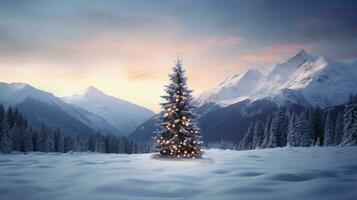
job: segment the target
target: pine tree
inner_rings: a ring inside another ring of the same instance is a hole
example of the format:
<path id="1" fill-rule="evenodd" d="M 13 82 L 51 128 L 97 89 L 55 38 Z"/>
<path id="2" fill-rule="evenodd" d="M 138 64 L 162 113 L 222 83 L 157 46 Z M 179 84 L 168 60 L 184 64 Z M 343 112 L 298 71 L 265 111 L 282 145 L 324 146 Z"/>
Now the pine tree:
<path id="1" fill-rule="evenodd" d="M 241 150 L 248 150 L 252 149 L 253 146 L 252 143 L 253 145 L 254 130 L 253 124 L 251 123 L 247 131 L 244 135 L 244 136 L 239 145 L 238 149 Z"/>
<path id="2" fill-rule="evenodd" d="M 66 153 L 74 150 L 74 143 L 73 138 L 67 135 L 64 137 L 64 152 Z"/>
<path id="3" fill-rule="evenodd" d="M 4 133 L 3 131 L 2 137 L 0 143 L 0 148 L 1 152 L 8 153 L 12 152 L 13 151 L 13 147 L 12 140 L 10 134 L 10 132 L 9 131 L 5 131 Z"/>
<path id="4" fill-rule="evenodd" d="M 99 132 L 96 136 L 94 148 L 94 151 L 99 153 L 103 153 L 107 152 L 104 150 L 106 149 L 105 146 L 105 142 L 103 137 Z"/>
<path id="5" fill-rule="evenodd" d="M 83 152 L 89 151 L 88 146 L 88 137 L 84 136 L 77 136 L 76 139 L 76 151 Z M 116 153 L 118 152 L 114 152 L 112 153 Z M 61 138 L 63 138 L 62 136 Z M 63 139 L 62 140 L 63 142 Z"/>
<path id="6" fill-rule="evenodd" d="M 297 123 L 298 125 L 298 119 L 296 118 L 296 114 L 292 114 L 292 115 L 289 121 L 288 127 L 287 142 L 287 146 L 290 147 L 298 147 L 300 144 L 300 137 L 298 128 Z"/>
<path id="7" fill-rule="evenodd" d="M 58 152 L 64 152 L 64 138 L 62 134 L 61 133 L 59 128 L 57 128 L 54 133 L 54 137 L 55 151 Z"/>
<path id="8" fill-rule="evenodd" d="M 1 103 L 0 105 L 0 123 L 4 121 L 5 117 L 5 113 L 6 115 L 5 110 L 5 109 L 3 105 Z"/>
<path id="9" fill-rule="evenodd" d="M 126 141 L 124 137 L 121 137 L 119 140 L 119 146 L 118 153 L 127 153 L 125 151 Z"/>
<path id="10" fill-rule="evenodd" d="M 261 145 L 263 141 L 264 137 L 264 131 L 262 122 L 259 120 L 257 121 L 256 122 L 254 128 L 253 140 L 252 149 L 260 148 Z"/>
<path id="11" fill-rule="evenodd" d="M 334 139 L 335 145 L 339 145 L 341 142 L 343 134 L 343 113 L 339 112 L 336 119 L 335 125 L 335 129 L 334 131 L 335 135 Z"/>
<path id="12" fill-rule="evenodd" d="M 195 119 L 196 116 L 190 110 L 194 107 L 191 105 L 192 99 L 192 90 L 188 89 L 186 81 L 185 72 L 182 67 L 182 61 L 178 59 L 173 69 L 173 74 L 169 75 L 171 82 L 165 89 L 167 95 L 161 97 L 167 102 L 161 104 L 162 108 L 160 119 L 159 129 L 155 132 L 157 133 L 156 140 L 156 150 L 158 158 L 159 157 L 198 158 L 200 158 L 202 154 L 201 148 L 203 143 L 200 140 L 200 134 Z"/>
<path id="13" fill-rule="evenodd" d="M 318 138 L 320 140 L 319 143 L 323 144 L 324 132 L 324 122 L 323 113 L 321 109 L 317 107 L 318 108 L 312 109 L 310 109 L 311 114 L 312 126 L 312 133 L 311 131 L 312 137 L 312 142 L 314 142 L 316 143 Z"/>
<path id="14" fill-rule="evenodd" d="M 330 146 L 334 144 L 334 140 L 333 142 L 334 137 L 332 117 L 330 112 L 328 112 L 326 118 L 325 122 L 324 135 L 324 141 L 323 145 L 326 146 Z"/>
<path id="15" fill-rule="evenodd" d="M 260 147 L 263 148 L 267 148 L 269 143 L 270 135 L 271 122 L 272 118 L 271 120 L 271 116 L 270 113 L 267 117 L 265 124 L 264 131 L 264 137 L 262 143 Z"/>
<path id="16" fill-rule="evenodd" d="M 3 105 L 1 103 L 0 106 L 0 140 L 1 142 L 3 131 L 4 122 L 5 116 L 5 109 Z"/>
<path id="17" fill-rule="evenodd" d="M 357 145 L 357 105 L 356 98 L 357 97 L 351 96 L 348 102 L 345 107 L 344 116 L 343 138 L 341 144 L 343 146 L 350 146 Z"/>
<path id="18" fill-rule="evenodd" d="M 50 132 L 48 133 L 47 134 L 45 146 L 45 152 L 55 152 L 55 143 L 54 134 Z"/>
<path id="19" fill-rule="evenodd" d="M 37 140 L 38 144 L 37 147 L 38 147 L 37 151 L 43 152 L 47 152 L 46 143 L 47 138 L 47 134 L 45 128 L 43 124 L 41 124 L 40 130 L 37 136 Z"/>
<path id="20" fill-rule="evenodd" d="M 20 131 L 21 131 L 19 127 L 18 127 L 15 123 L 10 131 L 11 139 L 12 139 L 13 149 L 15 151 L 21 151 L 21 143 L 22 137 L 20 136 L 22 136 Z"/>
<path id="21" fill-rule="evenodd" d="M 27 128 L 24 133 L 23 140 L 23 151 L 25 152 L 29 152 L 34 151 L 33 141 L 33 137 L 32 130 L 29 128 Z"/>
<path id="22" fill-rule="evenodd" d="M 13 150 L 12 137 L 10 132 L 9 123 L 7 119 L 8 118 L 5 118 L 3 123 L 2 128 L 2 135 L 0 143 L 0 148 L 1 152 L 8 153 L 12 152 Z"/>
<path id="23" fill-rule="evenodd" d="M 280 109 L 274 116 L 272 120 L 270 131 L 270 134 L 268 146 L 269 148 L 282 147 L 286 145 L 287 126 L 287 119 L 282 109 Z"/>
<path id="24" fill-rule="evenodd" d="M 272 119 L 271 127 L 270 128 L 269 141 L 267 145 L 267 148 L 273 148 L 278 147 L 278 126 L 277 117 L 275 114 Z"/>
<path id="25" fill-rule="evenodd" d="M 314 134 L 314 129 L 313 125 L 311 109 L 307 110 L 305 110 L 301 113 L 300 120 L 301 124 L 300 125 L 301 140 L 300 146 L 306 147 L 311 146 L 314 144 L 313 136 Z"/>
<path id="26" fill-rule="evenodd" d="M 15 122 L 13 114 L 13 111 L 11 106 L 9 106 L 8 110 L 7 108 L 6 116 L 9 128 L 9 129 L 13 129 L 12 128 Z"/>

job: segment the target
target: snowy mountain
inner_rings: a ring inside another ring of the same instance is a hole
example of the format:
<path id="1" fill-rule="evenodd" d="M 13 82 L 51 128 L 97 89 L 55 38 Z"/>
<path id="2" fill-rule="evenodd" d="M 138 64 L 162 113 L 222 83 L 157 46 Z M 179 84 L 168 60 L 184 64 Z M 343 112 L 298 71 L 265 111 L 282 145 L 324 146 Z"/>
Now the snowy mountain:
<path id="1" fill-rule="evenodd" d="M 99 116 L 104 119 L 121 132 L 125 134 L 129 134 L 140 124 L 154 115 L 153 112 L 143 107 L 136 105 L 124 100 L 120 99 L 107 95 L 101 91 L 91 86 L 79 93 L 72 96 L 63 98 L 65 102 L 76 106 L 86 110 Z"/>
<path id="2" fill-rule="evenodd" d="M 80 108 L 77 108 L 64 102 L 59 98 L 50 93 L 37 89 L 25 83 L 0 83 L 0 103 L 9 106 L 10 105 L 19 107 L 20 111 L 23 112 L 29 121 L 35 127 L 39 127 L 41 123 L 54 127 L 59 127 L 69 133 L 74 133 L 85 134 L 96 131 L 101 131 L 107 133 L 117 133 L 118 131 L 101 117 Z"/>
<path id="3" fill-rule="evenodd" d="M 291 111 L 300 111 L 305 107 L 311 105 L 318 106 L 324 110 L 344 104 L 352 93 L 357 95 L 357 60 L 337 62 L 327 58 L 308 55 L 303 49 L 298 54 L 283 62 L 277 64 L 271 68 L 267 69 L 250 69 L 245 73 L 241 75 L 234 75 L 229 77 L 223 81 L 215 88 L 205 91 L 193 101 L 198 105 L 196 112 L 199 116 L 198 120 L 198 124 L 202 131 L 204 142 L 208 143 L 213 142 L 218 142 L 223 140 L 232 142 L 239 143 L 244 135 L 250 124 L 258 120 L 265 120 L 269 114 L 274 113 L 280 105 L 287 108 Z M 131 134 L 131 138 L 141 142 L 148 142 L 152 141 L 153 132 L 155 128 L 156 119 L 150 119 L 141 125 Z"/>
<path id="4" fill-rule="evenodd" d="M 322 57 L 316 57 L 308 54 L 302 49 L 298 54 L 283 62 L 277 64 L 271 68 L 266 72 L 259 69 L 249 69 L 244 75 L 233 75 L 222 82 L 215 88 L 205 91 L 195 99 L 195 103 L 200 106 L 209 103 L 215 103 L 224 106 L 230 105 L 248 99 L 252 101 L 264 99 L 271 100 L 279 105 L 283 105 L 289 103 L 318 106 L 323 108 L 344 103 L 351 94 L 357 94 L 357 60 L 352 60 L 340 62 L 335 61 Z"/>

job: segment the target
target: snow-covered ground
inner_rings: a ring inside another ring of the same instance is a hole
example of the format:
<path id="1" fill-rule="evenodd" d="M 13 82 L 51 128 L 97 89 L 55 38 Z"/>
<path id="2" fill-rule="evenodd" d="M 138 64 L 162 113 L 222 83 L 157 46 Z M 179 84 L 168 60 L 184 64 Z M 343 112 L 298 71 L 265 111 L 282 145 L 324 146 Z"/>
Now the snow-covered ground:
<path id="1" fill-rule="evenodd" d="M 68 200 L 81 199 L 92 200 L 109 199 L 207 199 L 275 199 L 321 199 L 325 200 L 332 199 L 344 200 L 357 198 L 357 147 L 333 148 L 325 148 L 313 147 L 311 148 L 289 148 L 243 151 L 217 150 L 206 150 L 205 160 L 180 161 L 165 161 L 152 159 L 150 154 L 123 155 L 119 154 L 74 153 L 70 154 L 49 154 L 35 153 L 28 155 L 18 154 L 14 155 L 0 155 L 0 200 L 33 199 L 39 200 L 58 199 Z"/>

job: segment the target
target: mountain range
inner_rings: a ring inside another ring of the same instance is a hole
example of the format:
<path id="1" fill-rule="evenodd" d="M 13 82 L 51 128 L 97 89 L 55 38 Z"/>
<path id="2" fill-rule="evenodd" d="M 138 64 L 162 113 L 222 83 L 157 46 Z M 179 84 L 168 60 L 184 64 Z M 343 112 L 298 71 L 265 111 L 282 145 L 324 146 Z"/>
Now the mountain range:
<path id="1" fill-rule="evenodd" d="M 101 117 L 114 127 L 127 135 L 133 131 L 136 127 L 146 120 L 155 114 L 150 110 L 121 99 L 116 98 L 105 94 L 101 91 L 94 87 L 90 86 L 83 91 L 77 94 L 67 97 L 61 98 L 67 103 L 73 105 L 91 112 Z"/>
<path id="2" fill-rule="evenodd" d="M 204 142 L 218 142 L 222 140 L 237 142 L 241 140 L 250 123 L 260 119 L 264 119 L 271 113 L 283 106 L 292 109 L 300 109 L 311 106 L 325 109 L 345 103 L 350 95 L 357 93 L 357 59 L 337 61 L 324 57 L 310 55 L 302 50 L 290 58 L 271 67 L 261 68 L 250 68 L 243 74 L 229 76 L 215 87 L 204 92 L 194 99 L 194 103 L 197 107 L 195 111 L 198 115 L 198 125 L 202 130 Z M 122 135 L 127 135 L 131 138 L 140 142 L 151 142 L 156 122 L 155 114 L 147 109 L 129 102 L 106 94 L 98 89 L 91 87 L 71 96 L 59 98 L 50 93 L 35 88 L 28 84 L 22 83 L 0 83 L 0 103 L 9 106 L 16 106 L 25 115 L 32 126 L 38 128 L 43 124 L 54 128 L 59 127 L 65 132 L 73 134 L 86 134 L 99 131 L 103 133 Z"/>
<path id="3" fill-rule="evenodd" d="M 357 60 L 353 60 L 338 62 L 322 57 L 317 57 L 307 54 L 303 49 L 297 54 L 284 62 L 279 63 L 269 69 L 261 70 L 254 68 L 241 75 L 234 75 L 221 82 L 217 87 L 206 91 L 196 98 L 195 103 L 199 106 L 209 103 L 215 103 L 221 106 L 226 106 L 246 100 L 254 101 L 264 99 L 268 99 L 280 105 L 283 105 L 291 103 L 316 106 L 323 108 L 344 103 L 350 95 L 356 93 L 357 79 Z"/>
<path id="4" fill-rule="evenodd" d="M 43 124 L 53 128 L 60 127 L 62 131 L 73 134 L 88 134 L 99 131 L 105 134 L 127 135 L 138 125 L 155 114 L 152 111 L 120 99 L 107 95 L 93 87 L 89 87 L 80 95 L 75 95 L 70 97 L 62 98 L 57 97 L 52 94 L 35 88 L 26 83 L 0 83 L 0 102 L 6 106 L 15 106 L 25 115 L 29 122 L 33 127 L 38 128 Z M 105 113 L 100 105 L 107 105 L 108 108 Z M 132 109 L 132 112 L 127 112 L 128 108 Z"/>
<path id="5" fill-rule="evenodd" d="M 357 59 L 344 61 L 335 61 L 325 57 L 309 55 L 305 50 L 301 50 L 295 55 L 290 58 L 271 67 L 261 68 L 254 68 L 248 69 L 243 75 L 234 75 L 230 76 L 213 88 L 205 91 L 194 99 L 194 103 L 197 107 L 196 112 L 199 116 L 198 121 L 199 126 L 202 130 L 203 138 L 205 142 L 217 142 L 224 140 L 235 142 L 239 142 L 242 138 L 250 123 L 260 119 L 265 119 L 267 115 L 275 111 L 280 107 L 287 107 L 290 109 L 300 109 L 311 106 L 324 109 L 345 103 L 350 95 L 357 94 Z M 136 129 L 130 136 L 134 139 L 143 142 L 150 141 L 156 122 L 155 118 L 151 118 Z"/>

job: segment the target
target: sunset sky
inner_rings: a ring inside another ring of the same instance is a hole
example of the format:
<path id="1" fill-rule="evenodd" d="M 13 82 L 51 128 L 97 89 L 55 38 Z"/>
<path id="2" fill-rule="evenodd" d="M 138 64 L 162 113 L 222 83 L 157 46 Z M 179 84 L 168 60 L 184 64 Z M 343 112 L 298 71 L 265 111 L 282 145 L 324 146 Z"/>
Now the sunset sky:
<path id="1" fill-rule="evenodd" d="M 183 58 L 190 85 L 196 95 L 206 89 L 213 87 L 226 77 L 235 73 L 243 73 L 247 68 L 269 66 L 296 53 L 302 48 L 311 54 L 327 56 L 337 60 L 357 58 L 357 1 L 327 1 L 254 0 L 212 1 L 208 0 L 152 1 L 145 0 L 139 1 L 92 1 L 18 0 L 0 1 L 0 82 L 26 82 L 40 89 L 51 92 L 58 96 L 67 96 L 79 91 L 90 85 L 94 86 L 108 94 L 149 108 L 155 111 L 159 110 L 160 95 L 163 94 L 163 85 L 168 83 L 168 75 L 178 54 Z"/>

